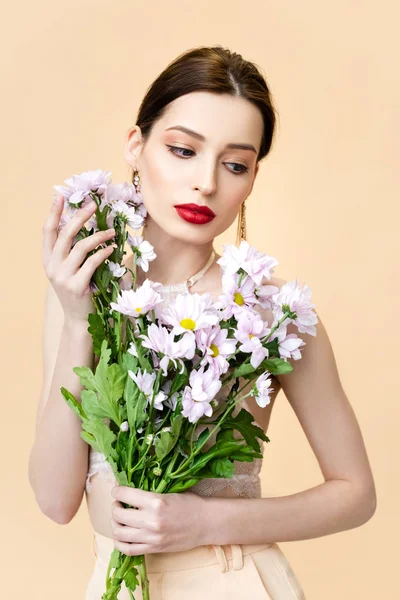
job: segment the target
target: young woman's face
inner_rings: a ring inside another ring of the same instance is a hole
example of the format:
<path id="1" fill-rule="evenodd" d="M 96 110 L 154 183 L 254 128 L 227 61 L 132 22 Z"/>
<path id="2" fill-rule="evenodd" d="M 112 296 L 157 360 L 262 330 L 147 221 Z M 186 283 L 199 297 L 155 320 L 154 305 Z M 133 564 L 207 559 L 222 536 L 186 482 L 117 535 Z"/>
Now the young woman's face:
<path id="1" fill-rule="evenodd" d="M 126 160 L 139 171 L 143 201 L 148 213 L 148 218 L 154 221 L 160 228 L 173 237 L 193 243 L 206 243 L 225 231 L 234 221 L 242 203 L 250 193 L 258 170 L 257 159 L 263 132 L 263 122 L 261 114 L 257 107 L 243 98 L 202 92 L 193 92 L 177 99 L 169 104 L 164 115 L 155 124 L 144 145 L 137 126 L 129 130 L 126 145 Z M 194 224 L 185 220 L 178 213 L 175 206 L 189 203 L 210 207 L 216 216 L 208 223 Z M 228 147 L 229 143 L 249 147 Z M 186 128 L 194 133 L 189 132 L 177 128 Z"/>

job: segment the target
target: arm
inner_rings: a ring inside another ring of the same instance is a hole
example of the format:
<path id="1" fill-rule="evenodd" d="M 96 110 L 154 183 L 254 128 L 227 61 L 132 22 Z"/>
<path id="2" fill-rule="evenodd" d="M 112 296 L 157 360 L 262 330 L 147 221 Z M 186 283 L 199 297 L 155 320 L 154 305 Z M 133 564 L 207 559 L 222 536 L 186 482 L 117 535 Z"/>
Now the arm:
<path id="1" fill-rule="evenodd" d="M 316 337 L 300 333 L 292 323 L 288 327 L 288 333 L 295 333 L 307 343 L 302 349 L 302 359 L 291 362 L 295 369 L 290 373 L 278 376 L 285 394 L 297 416 L 317 459 L 325 481 L 312 488 L 289 496 L 273 498 L 245 499 L 207 498 L 204 506 L 205 522 L 209 525 L 204 532 L 204 544 L 261 543 L 297 540 L 315 538 L 360 526 L 372 517 L 376 508 L 376 494 L 374 482 L 360 429 L 354 412 L 341 385 L 331 344 L 326 331 L 319 316 Z"/>
<path id="2" fill-rule="evenodd" d="M 63 310 L 53 289 L 50 285 L 47 290 L 44 326 L 43 351 L 44 368 L 43 373 L 43 384 L 37 416 L 35 441 L 30 454 L 29 465 L 29 480 L 41 511 L 51 519 L 61 524 L 68 523 L 79 509 L 83 496 L 88 465 L 88 445 L 80 436 L 81 422 L 65 401 L 60 391 L 61 386 L 66 387 L 79 400 L 82 388 L 78 376 L 73 373 L 73 367 L 86 365 L 93 369 L 92 339 L 87 330 L 87 324 L 65 321 Z"/>

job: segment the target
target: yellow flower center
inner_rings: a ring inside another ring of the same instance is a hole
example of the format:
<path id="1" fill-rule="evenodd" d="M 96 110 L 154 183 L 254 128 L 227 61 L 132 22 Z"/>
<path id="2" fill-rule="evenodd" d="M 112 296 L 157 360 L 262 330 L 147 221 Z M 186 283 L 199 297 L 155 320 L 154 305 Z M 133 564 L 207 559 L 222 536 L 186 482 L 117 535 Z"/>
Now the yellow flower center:
<path id="1" fill-rule="evenodd" d="M 196 324 L 193 320 L 189 318 L 186 318 L 181 320 L 180 325 L 184 328 L 190 330 L 194 330 L 196 325 Z"/>
<path id="2" fill-rule="evenodd" d="M 253 336 L 254 338 L 254 334 L 249 334 L 249 335 L 250 340 Z"/>
<path id="3" fill-rule="evenodd" d="M 215 357 L 219 355 L 219 350 L 217 346 L 213 344 L 212 345 L 211 343 L 210 348 L 213 352 L 212 356 Z"/>
<path id="4" fill-rule="evenodd" d="M 137 307 L 135 310 L 137 310 L 135 311 L 139 313 L 141 311 L 141 307 Z"/>
<path id="5" fill-rule="evenodd" d="M 237 291 L 234 295 L 234 300 L 238 305 L 242 306 L 244 304 L 244 300 L 242 295 L 238 292 Z"/>

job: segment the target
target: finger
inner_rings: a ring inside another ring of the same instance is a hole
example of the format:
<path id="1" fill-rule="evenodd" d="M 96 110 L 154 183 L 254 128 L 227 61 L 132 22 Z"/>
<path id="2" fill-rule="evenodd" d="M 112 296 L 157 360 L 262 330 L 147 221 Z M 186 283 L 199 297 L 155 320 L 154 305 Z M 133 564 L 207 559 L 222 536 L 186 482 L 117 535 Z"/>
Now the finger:
<path id="1" fill-rule="evenodd" d="M 128 543 L 120 542 L 114 539 L 114 547 L 122 553 L 127 556 L 136 556 L 144 554 L 148 554 L 155 553 L 156 551 L 151 544 L 139 543 Z"/>
<path id="2" fill-rule="evenodd" d="M 50 259 L 56 242 L 58 237 L 58 228 L 64 204 L 64 198 L 59 195 L 55 195 L 52 204 L 51 209 L 44 223 L 43 228 L 42 256 L 44 266 L 46 266 Z"/>
<path id="3" fill-rule="evenodd" d="M 126 508 L 121 505 L 118 501 L 114 501 L 112 505 L 112 520 L 117 524 L 135 528 L 140 528 L 144 526 L 145 522 L 143 514 L 143 511 L 139 512 L 139 510 L 135 508 Z"/>
<path id="4" fill-rule="evenodd" d="M 74 277 L 76 283 L 77 289 L 87 289 L 90 283 L 91 278 L 94 272 L 99 265 L 108 257 L 113 253 L 114 247 L 111 245 L 104 248 L 98 249 L 95 253 L 88 257 Z"/>
<path id="5" fill-rule="evenodd" d="M 65 272 L 66 276 L 69 277 L 76 274 L 80 267 L 87 257 L 88 253 L 94 250 L 98 246 L 115 237 L 115 229 L 106 229 L 108 230 L 98 232 L 76 243 L 74 247 L 69 254 L 64 264 Z M 113 246 L 107 246 L 107 248 L 113 248 Z"/>
<path id="6" fill-rule="evenodd" d="M 157 541 L 157 536 L 148 532 L 144 529 L 135 528 L 127 527 L 119 527 L 118 525 L 113 527 L 113 538 L 115 542 L 128 544 L 129 545 L 136 544 L 141 546 L 145 544 L 152 548 L 152 552 L 161 545 Z"/>
<path id="7" fill-rule="evenodd" d="M 73 216 L 61 230 L 56 241 L 53 252 L 53 257 L 55 264 L 59 264 L 67 258 L 71 250 L 72 244 L 74 239 L 84 225 L 91 217 L 98 208 L 95 202 L 77 210 Z"/>
<path id="8" fill-rule="evenodd" d="M 114 498 L 131 506 L 136 507 L 140 509 L 146 508 L 150 502 L 162 495 L 158 493 L 131 487 L 125 486 L 117 486 L 112 490 L 111 494 Z"/>

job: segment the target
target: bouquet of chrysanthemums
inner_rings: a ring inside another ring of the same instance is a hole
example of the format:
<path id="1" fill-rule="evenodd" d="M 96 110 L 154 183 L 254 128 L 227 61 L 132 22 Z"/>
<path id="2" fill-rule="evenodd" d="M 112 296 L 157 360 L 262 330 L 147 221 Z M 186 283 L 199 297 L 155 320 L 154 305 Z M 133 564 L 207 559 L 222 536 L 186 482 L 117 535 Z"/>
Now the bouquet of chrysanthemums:
<path id="1" fill-rule="evenodd" d="M 317 318 L 310 300 L 311 290 L 305 285 L 298 287 L 297 281 L 285 283 L 280 289 L 266 283 L 278 262 L 242 241 L 240 246 L 226 245 L 219 261 L 222 272 L 223 293 L 215 303 L 210 294 L 178 294 L 172 302 L 165 303 L 162 293 L 163 284 L 146 279 L 139 288 L 136 284 L 137 266 L 147 272 L 149 261 L 156 258 L 153 247 L 140 236 L 132 237 L 126 228 L 140 229 L 146 214 L 141 196 L 131 183 L 111 184 L 111 173 L 99 170 L 86 172 L 65 181 L 67 185 L 54 187 L 66 199 L 60 227 L 81 207 L 95 199 L 98 206 L 95 214 L 80 231 L 73 242 L 113 226 L 116 232 L 114 252 L 96 270 L 90 283 L 95 312 L 88 315 L 89 330 L 93 340 L 93 350 L 99 361 L 94 373 L 89 367 L 74 367 L 83 387 L 80 402 L 65 388 L 60 388 L 64 398 L 82 421 L 82 438 L 96 450 L 104 454 L 112 468 L 118 484 L 162 493 L 183 492 L 205 478 L 222 477 L 231 478 L 234 472 L 234 461 L 251 461 L 262 456 L 258 440 L 269 441 L 262 429 L 253 424 L 253 416 L 243 408 L 234 418 L 232 413 L 235 406 L 251 394 L 262 408 L 268 404 L 271 391 L 271 375 L 287 373 L 294 369 L 287 359 L 300 359 L 304 341 L 293 333 L 287 334 L 287 323 L 295 323 L 299 331 L 315 335 Z M 114 548 L 109 563 L 102 600 L 116 600 L 123 581 L 131 598 L 140 581 L 144 600 L 151 598 L 144 555 L 126 556 Z M 127 242 L 134 256 L 133 267 L 126 280 L 127 268 L 122 264 Z M 223 406 L 214 398 L 223 386 L 229 386 Z M 268 309 L 273 318 L 271 324 L 262 318 L 260 309 Z M 205 450 L 205 443 L 217 431 L 214 443 Z M 199 434 L 196 428 L 205 422 L 208 426 Z"/>

